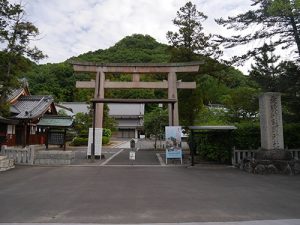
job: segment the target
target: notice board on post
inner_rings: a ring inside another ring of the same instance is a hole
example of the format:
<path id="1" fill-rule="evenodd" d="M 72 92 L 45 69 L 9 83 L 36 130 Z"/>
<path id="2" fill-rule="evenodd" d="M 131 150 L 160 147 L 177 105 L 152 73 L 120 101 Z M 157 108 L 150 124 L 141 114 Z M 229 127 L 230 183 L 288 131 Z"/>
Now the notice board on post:
<path id="1" fill-rule="evenodd" d="M 95 156 L 97 156 L 101 157 L 102 147 L 102 128 L 95 128 Z M 91 145 L 93 142 L 93 128 L 89 128 L 89 132 L 88 143 L 87 155 L 88 157 L 91 156 Z"/>
<path id="2" fill-rule="evenodd" d="M 165 128 L 166 146 L 166 165 L 168 159 L 180 159 L 182 165 L 182 158 L 181 131 L 181 126 L 168 126 Z"/>

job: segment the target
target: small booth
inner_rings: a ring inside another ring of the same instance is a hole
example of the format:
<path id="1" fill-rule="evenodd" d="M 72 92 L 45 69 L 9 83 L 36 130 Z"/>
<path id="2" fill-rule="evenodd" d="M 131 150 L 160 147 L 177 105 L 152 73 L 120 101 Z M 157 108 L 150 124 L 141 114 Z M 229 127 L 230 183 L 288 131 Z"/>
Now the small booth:
<path id="1" fill-rule="evenodd" d="M 37 125 L 39 129 L 40 129 L 45 133 L 46 139 L 45 144 L 47 150 L 49 145 L 57 145 L 61 146 L 65 151 L 66 149 L 66 133 L 67 129 L 71 127 L 73 123 L 73 121 L 72 117 L 66 116 L 49 115 L 45 115 L 45 116 L 41 118 Z"/>
<path id="2" fill-rule="evenodd" d="M 212 158 L 217 161 L 223 163 L 228 163 L 226 162 L 221 161 L 228 158 L 228 162 L 231 160 L 231 153 L 233 145 L 232 135 L 232 131 L 238 129 L 234 126 L 191 126 L 187 128 L 189 128 L 190 132 L 188 143 L 190 148 L 191 160 L 191 166 L 194 166 L 195 162 L 195 156 L 201 154 L 205 157 Z"/>

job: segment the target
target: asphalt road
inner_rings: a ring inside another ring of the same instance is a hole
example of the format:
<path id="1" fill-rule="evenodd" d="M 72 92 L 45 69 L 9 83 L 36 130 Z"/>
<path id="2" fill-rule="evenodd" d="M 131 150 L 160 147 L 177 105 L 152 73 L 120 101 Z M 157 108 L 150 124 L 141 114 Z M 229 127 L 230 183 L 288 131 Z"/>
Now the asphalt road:
<path id="1" fill-rule="evenodd" d="M 0 222 L 5 223 L 105 223 L 161 223 L 237 221 L 291 219 L 300 219 L 300 176 L 286 176 L 276 175 L 264 176 L 249 174 L 229 167 L 203 166 L 194 168 L 174 167 L 159 167 L 155 166 L 135 167 L 128 166 L 122 167 L 75 167 L 20 167 L 0 174 Z"/>

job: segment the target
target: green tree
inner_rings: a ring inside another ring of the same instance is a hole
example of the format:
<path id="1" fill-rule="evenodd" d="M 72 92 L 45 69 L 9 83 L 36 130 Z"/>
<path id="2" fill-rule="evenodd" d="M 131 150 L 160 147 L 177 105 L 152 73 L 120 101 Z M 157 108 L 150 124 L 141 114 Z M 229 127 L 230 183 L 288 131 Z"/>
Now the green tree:
<path id="1" fill-rule="evenodd" d="M 156 148 L 158 139 L 161 139 L 164 134 L 165 130 L 165 126 L 168 126 L 168 114 L 167 110 L 160 108 L 155 108 L 154 110 L 149 113 L 145 114 L 144 121 L 144 126 L 146 135 L 154 135 L 155 141 L 154 147 Z"/>
<path id="2" fill-rule="evenodd" d="M 240 120 L 255 119 L 257 115 L 258 111 L 258 98 L 259 92 L 257 89 L 249 87 L 241 87 L 230 90 L 228 94 L 223 97 L 223 103 L 229 110 L 229 114 L 232 121 L 233 122 L 239 122 Z"/>
<path id="3" fill-rule="evenodd" d="M 250 78 L 259 84 L 263 91 L 278 91 L 278 76 L 280 72 L 280 65 L 278 65 L 279 56 L 274 55 L 274 47 L 266 44 L 264 44 L 262 48 L 262 52 L 261 55 L 254 56 L 255 64 L 251 66 L 251 70 L 252 69 L 249 74 Z"/>
<path id="4" fill-rule="evenodd" d="M 207 16 L 197 10 L 196 6 L 190 2 L 187 3 L 177 11 L 177 15 L 173 22 L 176 27 L 178 27 L 178 32 L 173 32 L 171 31 L 167 32 L 167 38 L 171 46 L 169 49 L 171 56 L 171 61 L 174 62 L 205 61 L 210 61 L 209 56 L 214 56 L 216 57 L 221 54 L 217 44 L 211 40 L 212 36 L 211 34 L 206 35 L 203 31 L 202 22 L 207 19 Z M 192 125 L 202 105 L 199 87 L 195 90 L 178 90 L 179 109 L 180 123 L 183 125 Z M 177 79 L 184 81 L 196 81 L 196 75 L 188 74 L 179 74 Z"/>
<path id="5" fill-rule="evenodd" d="M 167 36 L 168 42 L 176 49 L 178 49 L 177 54 L 180 53 L 185 57 L 186 61 L 193 61 L 193 54 L 199 54 L 207 56 L 218 55 L 222 52 L 219 49 L 217 44 L 211 41 L 212 35 L 210 34 L 206 35 L 203 30 L 202 22 L 206 20 L 208 17 L 196 9 L 196 5 L 195 5 L 190 2 L 186 2 L 185 6 L 181 7 L 179 11 L 177 11 L 177 17 L 173 21 L 174 25 L 178 27 L 178 32 L 167 31 Z"/>
<path id="6" fill-rule="evenodd" d="M 253 8 L 245 13 L 240 14 L 236 16 L 229 17 L 226 19 L 221 18 L 215 20 L 218 24 L 236 31 L 231 37 L 226 37 L 219 35 L 219 42 L 222 42 L 226 48 L 231 48 L 237 46 L 244 45 L 257 40 L 275 40 L 273 43 L 274 47 L 279 46 L 285 49 L 296 47 L 299 59 L 300 53 L 300 0 L 251 0 Z M 257 55 L 263 51 L 263 45 L 258 47 L 257 47 L 250 50 L 246 53 L 240 56 L 235 57 L 233 61 L 243 61 Z"/>
<path id="7" fill-rule="evenodd" d="M 23 56 L 27 57 L 34 60 L 38 60 L 45 57 L 42 52 L 35 47 L 30 47 L 30 41 L 37 37 L 39 34 L 38 28 L 30 22 L 25 20 L 25 14 L 24 7 L 20 4 L 11 4 L 6 0 L 0 0 L 0 40 L 1 46 L 0 79 L 0 108 L 2 108 L 6 101 L 7 96 L 12 88 L 18 86 L 17 77 L 18 68 L 23 67 L 19 64 L 23 64 L 24 61 Z"/>
<path id="8" fill-rule="evenodd" d="M 85 61 L 103 63 L 131 63 L 168 62 L 171 57 L 167 54 L 165 52 L 168 46 L 164 44 L 158 43 L 155 39 L 148 35 L 137 34 L 133 34 L 133 35 L 125 37 L 113 46 L 105 50 L 101 49 L 95 51 L 82 54 L 75 58 L 71 58 L 71 60 L 81 61 Z"/>
<path id="9" fill-rule="evenodd" d="M 76 78 L 74 76 L 72 67 L 67 63 L 60 63 L 56 64 L 49 64 L 34 66 L 32 70 L 24 74 L 24 75 L 28 80 L 30 87 L 31 93 L 35 95 L 52 95 L 57 102 L 66 101 L 74 101 L 78 91 L 75 87 Z"/>
<path id="10" fill-rule="evenodd" d="M 282 94 L 283 116 L 284 121 L 287 122 L 300 122 L 300 113 L 299 115 L 300 109 L 300 66 L 292 62 L 287 61 L 289 62 L 283 62 L 279 65 L 281 69 L 281 71 L 278 77 L 278 89 Z"/>

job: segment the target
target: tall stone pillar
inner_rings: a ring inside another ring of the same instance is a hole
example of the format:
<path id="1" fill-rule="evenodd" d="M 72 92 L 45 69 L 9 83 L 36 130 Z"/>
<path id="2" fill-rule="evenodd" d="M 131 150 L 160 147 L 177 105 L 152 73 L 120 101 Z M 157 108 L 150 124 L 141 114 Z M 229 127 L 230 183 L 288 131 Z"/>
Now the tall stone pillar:
<path id="1" fill-rule="evenodd" d="M 261 132 L 261 148 L 264 150 L 283 150 L 284 148 L 283 131 L 282 118 L 281 97 L 281 93 L 272 92 L 263 93 L 259 98 L 260 126 Z"/>
<path id="2" fill-rule="evenodd" d="M 102 70 L 98 70 L 96 76 L 96 81 L 94 97 L 95 99 L 104 98 L 104 90 L 105 74 Z M 96 103 L 96 115 L 95 128 L 102 128 L 103 126 L 103 112 L 104 104 L 102 103 Z"/>
<path id="3" fill-rule="evenodd" d="M 168 75 L 168 98 L 170 99 L 174 99 L 178 100 L 177 93 L 177 77 L 175 72 L 170 72 Z M 178 126 L 179 124 L 178 104 L 178 102 L 177 101 L 174 105 L 174 112 L 172 111 L 172 107 L 169 103 L 168 109 L 169 119 L 169 125 Z M 173 113 L 173 117 L 172 115 Z"/>

